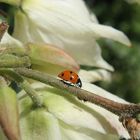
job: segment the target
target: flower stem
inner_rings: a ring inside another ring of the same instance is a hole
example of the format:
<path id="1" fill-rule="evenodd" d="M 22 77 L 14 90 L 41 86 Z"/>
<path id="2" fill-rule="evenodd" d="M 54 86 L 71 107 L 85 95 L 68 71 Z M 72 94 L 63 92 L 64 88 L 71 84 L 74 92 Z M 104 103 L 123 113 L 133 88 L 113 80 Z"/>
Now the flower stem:
<path id="1" fill-rule="evenodd" d="M 20 82 L 20 87 L 23 88 L 30 97 L 32 100 L 35 106 L 39 107 L 43 106 L 42 100 L 40 98 L 37 94 L 35 90 L 32 88 L 31 87 L 29 83 L 25 80 L 21 83 Z"/>
<path id="2" fill-rule="evenodd" d="M 5 76 L 5 75 L 10 77 L 11 78 L 15 81 L 16 81 L 19 86 L 25 90 L 25 91 L 29 96 L 32 100 L 35 106 L 40 107 L 42 106 L 42 102 L 40 98 L 36 92 L 33 88 L 31 88 L 30 84 L 25 80 L 17 73 L 15 72 L 11 69 L 4 69 L 0 68 L 0 75 Z"/>
<path id="3" fill-rule="evenodd" d="M 26 48 L 25 47 L 13 46 L 9 46 L 7 47 L 1 47 L 0 50 L 0 55 L 11 54 L 13 54 L 17 56 L 27 56 Z"/>
<path id="4" fill-rule="evenodd" d="M 25 68 L 18 68 L 14 70 L 16 71 L 16 72 L 26 77 L 31 78 L 55 87 L 61 89 L 65 90 L 73 94 L 78 97 L 78 99 L 85 101 L 90 101 L 88 102 L 94 103 L 106 109 L 119 116 L 134 116 L 138 113 L 140 113 L 140 105 L 136 104 L 125 104 L 116 102 L 106 98 L 100 96 L 90 92 L 76 87 L 68 86 L 59 80 L 55 78 L 50 76 L 47 74 L 37 71 Z"/>

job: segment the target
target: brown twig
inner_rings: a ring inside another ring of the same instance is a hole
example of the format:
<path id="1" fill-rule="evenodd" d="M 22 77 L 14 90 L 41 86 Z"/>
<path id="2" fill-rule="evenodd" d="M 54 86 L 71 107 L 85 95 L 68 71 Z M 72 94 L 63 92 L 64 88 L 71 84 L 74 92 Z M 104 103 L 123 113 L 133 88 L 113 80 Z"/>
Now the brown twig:
<path id="1" fill-rule="evenodd" d="M 70 86 L 69 86 L 65 84 L 59 80 L 55 78 L 50 76 L 47 74 L 37 71 L 25 68 L 18 68 L 14 70 L 23 76 L 37 80 L 44 83 L 55 87 L 61 89 L 65 90 L 76 96 L 77 96 L 77 98 L 84 101 L 88 101 L 92 103 L 96 104 L 106 109 L 119 116 L 125 116 L 129 117 L 134 116 L 139 113 L 140 113 L 140 105 L 134 104 L 127 104 L 119 103 L 103 97 L 90 92 L 76 87 Z"/>

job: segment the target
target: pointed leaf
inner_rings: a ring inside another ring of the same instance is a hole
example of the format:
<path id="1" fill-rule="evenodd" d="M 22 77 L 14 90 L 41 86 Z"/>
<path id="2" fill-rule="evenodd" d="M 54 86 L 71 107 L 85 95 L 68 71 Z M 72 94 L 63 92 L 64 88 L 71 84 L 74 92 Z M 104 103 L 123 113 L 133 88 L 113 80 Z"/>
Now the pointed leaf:
<path id="1" fill-rule="evenodd" d="M 104 80 L 102 81 L 110 81 L 111 79 L 111 73 L 108 71 L 103 69 L 89 70 L 85 70 L 81 69 L 78 74 L 79 75 L 81 80 L 85 82 L 89 82 L 87 83 L 92 82 Z"/>
<path id="2" fill-rule="evenodd" d="M 131 43 L 127 36 L 122 32 L 118 30 L 113 28 L 114 27 L 99 24 L 93 23 L 92 24 L 88 26 L 91 28 L 91 32 L 95 33 L 94 34 L 93 36 L 96 38 L 100 38 L 101 37 L 111 39 L 115 41 L 117 41 L 121 43 L 130 47 L 131 45 Z"/>
<path id="3" fill-rule="evenodd" d="M 4 85 L 3 87 L 1 84 L 0 89 L 0 124 L 5 134 L 8 138 L 10 140 L 19 140 L 20 136 L 19 131 L 18 116 L 17 101 L 16 94 L 12 89 L 7 86 Z"/>

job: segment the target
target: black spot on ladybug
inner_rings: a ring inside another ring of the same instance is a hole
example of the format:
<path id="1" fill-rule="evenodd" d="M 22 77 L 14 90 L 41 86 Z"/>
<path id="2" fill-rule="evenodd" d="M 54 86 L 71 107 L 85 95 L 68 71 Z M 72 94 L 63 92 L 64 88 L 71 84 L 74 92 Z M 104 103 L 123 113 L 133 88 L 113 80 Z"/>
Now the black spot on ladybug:
<path id="1" fill-rule="evenodd" d="M 74 72 L 70 71 L 70 75 L 71 74 Z"/>
<path id="2" fill-rule="evenodd" d="M 62 73 L 61 75 L 63 78 L 64 74 L 64 73 Z"/>
<path id="3" fill-rule="evenodd" d="M 70 80 L 73 80 L 73 77 L 70 77 Z"/>

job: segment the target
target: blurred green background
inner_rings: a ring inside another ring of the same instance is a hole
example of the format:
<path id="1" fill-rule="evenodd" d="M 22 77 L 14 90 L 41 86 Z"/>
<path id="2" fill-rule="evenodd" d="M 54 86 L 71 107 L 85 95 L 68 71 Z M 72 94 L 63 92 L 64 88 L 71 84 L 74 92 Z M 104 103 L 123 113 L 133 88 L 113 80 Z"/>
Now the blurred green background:
<path id="1" fill-rule="evenodd" d="M 140 48 L 140 7 L 137 3 L 131 4 L 127 2 L 124 0 L 85 0 L 86 3 L 90 10 L 95 13 L 100 23 L 103 24 L 112 26 L 119 30 L 123 31 L 129 38 L 131 40 L 132 44 L 133 47 L 129 48 L 125 46 L 115 42 L 107 40 L 100 40 L 98 41 L 99 43 L 102 47 L 102 54 L 105 60 L 109 62 L 110 64 L 114 66 L 115 70 L 115 71 L 112 75 L 112 80 L 109 84 L 109 82 L 97 82 L 96 84 L 113 93 L 131 102 L 138 103 L 140 102 L 140 85 L 139 87 L 140 81 Z M 11 25 L 9 31 L 12 32 L 14 23 L 14 8 L 10 9 L 9 5 L 4 4 L 0 4 L 0 9 L 3 9 L 0 13 L 6 17 L 7 17 L 8 21 Z M 1 12 L 3 11 L 6 13 Z"/>
<path id="2" fill-rule="evenodd" d="M 122 31 L 128 36 L 132 43 L 132 47 L 130 48 L 127 47 L 118 43 L 111 41 L 98 41 L 102 47 L 102 54 L 105 60 L 106 60 L 115 68 L 115 72 L 113 73 L 112 74 L 112 79 L 111 83 L 103 82 L 96 83 L 105 89 L 127 100 L 128 101 L 138 103 L 140 102 L 140 4 L 135 3 L 131 4 L 127 2 L 124 0 L 85 0 L 85 1 L 90 9 L 92 11 L 95 13 L 100 23 L 103 24 L 112 26 L 117 29 Z"/>

